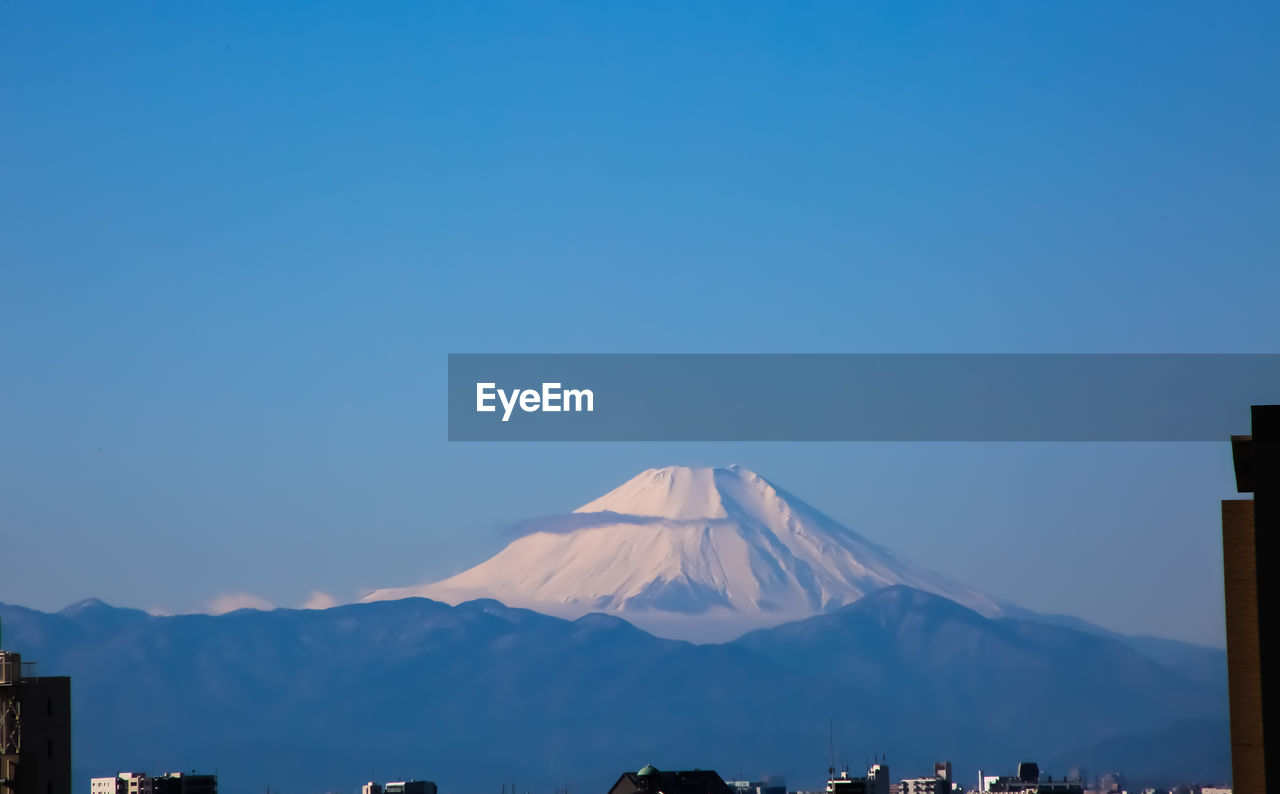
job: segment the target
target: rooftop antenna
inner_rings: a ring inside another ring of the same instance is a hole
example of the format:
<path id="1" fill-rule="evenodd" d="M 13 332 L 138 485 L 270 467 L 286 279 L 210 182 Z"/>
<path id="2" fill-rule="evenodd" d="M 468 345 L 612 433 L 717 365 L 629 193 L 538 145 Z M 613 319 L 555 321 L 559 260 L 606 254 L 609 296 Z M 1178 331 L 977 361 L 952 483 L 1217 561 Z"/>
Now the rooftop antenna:
<path id="1" fill-rule="evenodd" d="M 833 730 L 833 720 L 829 720 L 829 779 L 834 779 L 835 768 L 834 765 L 834 753 Z"/>

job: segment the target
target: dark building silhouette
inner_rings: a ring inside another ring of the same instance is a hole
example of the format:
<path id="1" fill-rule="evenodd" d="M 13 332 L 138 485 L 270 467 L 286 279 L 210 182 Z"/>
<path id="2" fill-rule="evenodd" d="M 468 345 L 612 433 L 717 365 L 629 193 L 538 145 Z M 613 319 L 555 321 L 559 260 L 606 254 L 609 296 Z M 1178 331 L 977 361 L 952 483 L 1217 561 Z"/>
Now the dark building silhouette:
<path id="1" fill-rule="evenodd" d="M 1222 501 L 1223 548 L 1233 786 L 1236 791 L 1266 791 L 1280 771 L 1280 689 L 1268 673 L 1280 665 L 1280 652 L 1262 641 L 1274 623 L 1276 582 L 1264 575 L 1276 558 L 1275 549 L 1280 537 L 1280 405 L 1252 406 L 1252 435 L 1231 437 L 1237 492 L 1252 493 L 1254 498 Z"/>
<path id="2" fill-rule="evenodd" d="M 388 782 L 383 787 L 383 794 L 437 794 L 437 786 L 434 782 L 422 780 Z"/>
<path id="3" fill-rule="evenodd" d="M 646 765 L 639 772 L 624 772 L 610 789 L 608 794 L 733 794 L 732 790 L 714 770 L 698 770 L 663 772 L 650 765 Z"/>
<path id="4" fill-rule="evenodd" d="M 200 774 L 168 773 L 161 777 L 151 778 L 152 794 L 217 794 L 217 782 L 216 775 L 208 774 Z"/>
<path id="5" fill-rule="evenodd" d="M 842 771 L 837 777 L 834 773 L 834 769 L 829 770 L 830 774 L 826 788 L 827 794 L 889 794 L 891 787 L 890 774 L 888 765 L 884 763 L 876 763 L 869 766 L 866 776 L 852 776 L 846 771 Z"/>
<path id="6" fill-rule="evenodd" d="M 20 654 L 0 650 L 0 794 L 71 794 L 71 726 L 70 681 L 69 677 L 39 677 L 24 675 Z"/>

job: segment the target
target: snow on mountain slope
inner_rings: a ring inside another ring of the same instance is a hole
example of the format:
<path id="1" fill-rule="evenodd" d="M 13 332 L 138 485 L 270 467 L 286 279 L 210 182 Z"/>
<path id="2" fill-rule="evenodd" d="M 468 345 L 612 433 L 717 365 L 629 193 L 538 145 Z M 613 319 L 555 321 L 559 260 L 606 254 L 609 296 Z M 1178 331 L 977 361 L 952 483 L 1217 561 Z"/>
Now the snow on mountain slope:
<path id="1" fill-rule="evenodd" d="M 835 609 L 891 585 L 902 584 L 944 596 L 988 616 L 1001 615 L 1006 605 L 893 555 L 749 470 L 731 466 L 723 468 L 670 467 L 647 470 L 605 495 L 515 541 L 489 560 L 443 581 L 419 586 L 377 590 L 364 598 L 368 601 L 420 596 L 455 604 L 476 598 L 494 598 L 506 604 L 572 619 L 594 611 L 615 614 L 660 636 L 707 641 L 724 641 L 753 628 L 771 626 Z"/>

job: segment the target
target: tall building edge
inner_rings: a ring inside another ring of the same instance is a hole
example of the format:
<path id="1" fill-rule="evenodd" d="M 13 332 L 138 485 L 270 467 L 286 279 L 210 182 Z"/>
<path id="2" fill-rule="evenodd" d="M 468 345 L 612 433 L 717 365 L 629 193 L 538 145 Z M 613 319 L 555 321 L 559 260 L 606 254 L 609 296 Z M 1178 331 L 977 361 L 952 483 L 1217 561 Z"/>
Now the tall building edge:
<path id="1" fill-rule="evenodd" d="M 1280 710 L 1277 703 L 1280 687 L 1274 672 L 1280 664 L 1280 647 L 1267 645 L 1266 638 L 1274 636 L 1275 596 L 1280 584 L 1269 578 L 1269 564 L 1276 559 L 1275 547 L 1280 529 L 1280 405 L 1252 406 L 1252 436 L 1232 436 L 1232 451 L 1238 493 L 1252 493 L 1254 498 L 1222 501 L 1223 552 L 1233 789 L 1240 792 L 1264 792 L 1280 789 L 1280 751 L 1275 738 L 1280 731 Z"/>
<path id="2" fill-rule="evenodd" d="M 23 664 L 19 654 L 0 650 L 0 794 L 71 794 L 71 722 L 70 677 L 35 677 L 22 675 Z"/>

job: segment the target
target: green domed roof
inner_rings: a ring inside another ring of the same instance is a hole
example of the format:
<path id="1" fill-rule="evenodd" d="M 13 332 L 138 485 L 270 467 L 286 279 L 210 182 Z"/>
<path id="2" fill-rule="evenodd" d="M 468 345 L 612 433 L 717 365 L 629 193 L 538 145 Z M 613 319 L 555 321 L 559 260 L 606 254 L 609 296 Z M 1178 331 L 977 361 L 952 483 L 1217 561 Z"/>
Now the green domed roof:
<path id="1" fill-rule="evenodd" d="M 645 777 L 654 775 L 658 773 L 658 770 L 650 764 L 645 766 L 637 772 L 637 777 Z"/>

